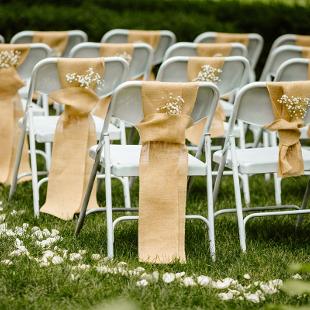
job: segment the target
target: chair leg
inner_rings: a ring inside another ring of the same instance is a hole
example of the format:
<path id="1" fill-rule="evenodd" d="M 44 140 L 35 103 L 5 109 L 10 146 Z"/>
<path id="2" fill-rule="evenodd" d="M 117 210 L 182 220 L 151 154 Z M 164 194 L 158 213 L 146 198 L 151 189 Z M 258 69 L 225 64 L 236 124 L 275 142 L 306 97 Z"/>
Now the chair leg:
<path id="1" fill-rule="evenodd" d="M 29 145 L 30 151 L 31 165 L 32 179 L 33 199 L 33 203 L 34 213 L 37 218 L 39 215 L 39 195 L 38 178 L 37 167 L 36 150 L 36 146 L 34 130 L 32 114 L 32 107 L 30 106 L 28 111 L 29 121 Z"/>
<path id="2" fill-rule="evenodd" d="M 264 131 L 263 134 L 263 147 L 268 147 L 269 145 L 269 136 L 268 132 Z M 265 181 L 270 181 L 270 177 L 271 177 L 269 173 L 266 173 L 265 176 Z"/>
<path id="3" fill-rule="evenodd" d="M 50 170 L 51 160 L 51 151 L 52 153 L 51 143 L 45 143 L 45 147 L 46 161 L 46 170 L 48 171 Z"/>
<path id="4" fill-rule="evenodd" d="M 104 148 L 105 170 L 105 180 L 106 202 L 106 210 L 107 232 L 107 254 L 109 258 L 113 258 L 114 254 L 114 245 L 113 247 L 114 241 L 113 219 L 112 212 L 112 186 L 111 181 L 110 160 L 110 151 L 109 144 L 110 146 L 109 136 L 105 134 L 104 139 L 104 143 L 105 147 Z"/>
<path id="5" fill-rule="evenodd" d="M 240 245 L 243 252 L 247 251 L 246 250 L 246 238 L 245 227 L 242 208 L 241 192 L 240 187 L 238 172 L 238 166 L 235 149 L 235 139 L 231 135 L 230 139 L 231 151 L 232 163 L 233 177 L 235 196 L 236 209 L 238 224 Z"/>
<path id="6" fill-rule="evenodd" d="M 301 209 L 306 209 L 307 206 L 309 201 L 310 193 L 310 177 L 307 184 L 306 190 L 304 194 L 303 201 L 301 207 Z M 296 230 L 301 223 L 302 223 L 303 219 L 303 215 L 301 214 L 299 215 L 298 215 L 296 223 Z"/>
<path id="7" fill-rule="evenodd" d="M 281 193 L 281 178 L 278 177 L 277 173 L 274 173 L 274 180 L 275 196 L 275 202 L 277 206 L 280 206 L 282 204 Z"/>
<path id="8" fill-rule="evenodd" d="M 125 204 L 125 208 L 131 208 L 131 201 L 130 192 L 129 181 L 129 177 L 124 177 L 122 182 L 123 186 L 124 200 Z"/>
<path id="9" fill-rule="evenodd" d="M 215 238 L 214 217 L 213 196 L 213 190 L 212 192 L 213 187 L 212 182 L 212 175 L 211 144 L 211 139 L 210 134 L 207 134 L 205 140 L 205 152 L 207 168 L 207 174 L 206 178 L 207 184 L 207 190 L 208 212 L 209 234 L 210 248 L 210 252 L 212 261 L 215 261 L 216 258 L 215 253 Z"/>
<path id="10" fill-rule="evenodd" d="M 16 190 L 17 183 L 18 179 L 18 174 L 21 160 L 23 147 L 25 142 L 27 129 L 27 113 L 26 113 L 23 120 L 22 130 L 18 143 L 16 156 L 14 166 L 12 181 L 12 183 L 10 187 L 9 197 L 9 201 L 12 198 Z"/>
<path id="11" fill-rule="evenodd" d="M 244 197 L 244 200 L 247 207 L 249 207 L 250 203 L 250 198 L 249 181 L 249 176 L 244 174 L 242 176 L 241 174 L 242 185 Z"/>

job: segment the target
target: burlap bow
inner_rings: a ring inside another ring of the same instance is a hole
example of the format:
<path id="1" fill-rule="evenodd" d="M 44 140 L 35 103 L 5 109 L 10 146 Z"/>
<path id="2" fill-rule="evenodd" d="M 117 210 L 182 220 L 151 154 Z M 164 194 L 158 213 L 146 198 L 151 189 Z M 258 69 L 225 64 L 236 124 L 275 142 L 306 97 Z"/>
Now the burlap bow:
<path id="1" fill-rule="evenodd" d="M 29 45 L 19 44 L 1 44 L 0 47 L 0 109 L 0 182 L 7 185 L 11 184 L 14 164 L 17 148 L 19 135 L 21 131 L 18 125 L 18 121 L 24 114 L 18 90 L 24 86 L 24 83 L 19 76 L 16 70 L 25 60 L 29 51 Z M 22 173 L 29 173 L 30 171 L 28 155 L 28 143 L 25 141 L 22 153 L 22 157 L 19 172 Z M 23 178 L 22 181 L 28 180 L 30 178 Z"/>
<path id="2" fill-rule="evenodd" d="M 43 43 L 48 45 L 53 51 L 54 56 L 63 56 L 64 53 L 68 43 L 68 32 L 66 31 L 35 31 L 33 37 L 33 43 Z"/>
<path id="3" fill-rule="evenodd" d="M 278 175 L 282 178 L 302 175 L 304 172 L 304 164 L 301 149 L 301 145 L 299 141 L 300 133 L 299 128 L 303 126 L 303 119 L 293 119 L 285 105 L 279 101 L 284 94 L 290 97 L 292 96 L 297 97 L 310 97 L 310 81 L 300 82 L 285 82 L 267 83 L 267 86 L 275 119 L 271 124 L 265 126 L 265 128 L 274 131 L 278 131 L 279 137 L 279 152 Z"/>
<path id="4" fill-rule="evenodd" d="M 198 85 L 194 83 L 174 83 L 146 82 L 142 87 L 142 97 L 144 117 L 143 121 L 137 126 L 139 130 L 142 144 L 139 169 L 140 184 L 139 201 L 139 235 L 138 239 L 139 255 L 139 260 L 144 262 L 159 263 L 170 263 L 175 260 L 186 261 L 184 244 L 185 224 L 186 190 L 187 185 L 188 165 L 187 161 L 188 153 L 185 144 L 185 131 L 192 121 L 190 116 L 196 100 Z M 167 108 L 167 103 L 177 100 L 181 103 L 180 108 L 176 110 Z"/>
<path id="5" fill-rule="evenodd" d="M 51 169 L 49 174 L 49 178 L 46 201 L 41 211 L 55 216 L 65 220 L 72 219 L 75 213 L 79 212 L 87 185 L 92 166 L 92 162 L 88 154 L 89 148 L 96 143 L 96 133 L 94 121 L 90 114 L 91 110 L 98 104 L 99 99 L 94 90 L 96 86 L 95 82 L 87 87 L 83 87 L 79 84 L 78 79 L 70 82 L 68 80 L 67 74 L 75 73 L 79 75 L 84 75 L 91 67 L 94 73 L 102 77 L 104 70 L 104 62 L 102 58 L 90 59 L 58 59 L 58 70 L 62 88 L 49 94 L 50 97 L 57 102 L 65 105 L 65 109 L 58 121 L 54 139 Z M 94 186 L 90 199 L 89 208 L 97 208 L 96 195 L 96 186 Z"/>
<path id="6" fill-rule="evenodd" d="M 220 57 L 191 57 L 188 62 L 187 72 L 189 81 L 194 81 L 197 77 L 203 66 L 207 65 L 211 66 L 216 69 L 221 69 L 224 64 L 224 58 Z M 218 104 L 211 124 L 210 133 L 212 137 L 222 137 L 224 134 L 224 123 L 226 116 L 220 104 Z M 199 144 L 204 133 L 205 126 L 208 118 L 204 118 L 186 130 L 186 138 L 192 143 L 196 145 Z M 213 82 L 210 80 L 206 80 L 204 81 Z"/>

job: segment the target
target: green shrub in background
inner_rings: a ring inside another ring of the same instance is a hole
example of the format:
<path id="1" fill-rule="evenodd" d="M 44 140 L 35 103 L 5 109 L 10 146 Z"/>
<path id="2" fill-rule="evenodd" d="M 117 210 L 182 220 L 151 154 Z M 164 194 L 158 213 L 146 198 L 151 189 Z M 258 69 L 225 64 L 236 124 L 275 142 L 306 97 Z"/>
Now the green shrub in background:
<path id="1" fill-rule="evenodd" d="M 302 1 L 300 5 L 295 1 L 278 2 L 260 1 L 247 1 L 167 0 L 121 0 L 117 1 L 107 0 L 73 0 L 69 2 L 58 0 L 51 1 L 33 0 L 2 0 L 0 7 L 0 33 L 5 36 L 7 41 L 17 32 L 23 30 L 54 30 L 83 29 L 88 35 L 90 41 L 98 41 L 104 33 L 113 28 L 160 29 L 169 29 L 176 34 L 178 41 L 191 41 L 200 33 L 206 31 L 245 32 L 258 32 L 265 38 L 265 47 L 258 67 L 260 71 L 270 47 L 275 38 L 284 33 L 310 34 L 310 8 L 308 0 Z"/>

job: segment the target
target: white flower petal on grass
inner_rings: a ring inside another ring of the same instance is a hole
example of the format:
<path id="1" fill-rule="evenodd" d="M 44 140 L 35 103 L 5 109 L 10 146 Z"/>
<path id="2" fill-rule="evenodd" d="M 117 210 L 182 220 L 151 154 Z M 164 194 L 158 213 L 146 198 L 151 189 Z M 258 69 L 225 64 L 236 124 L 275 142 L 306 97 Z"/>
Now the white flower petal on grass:
<path id="1" fill-rule="evenodd" d="M 248 274 L 244 274 L 243 278 L 247 280 L 250 280 L 251 278 L 252 277 Z"/>
<path id="2" fill-rule="evenodd" d="M 4 214 L 0 215 L 0 223 L 5 221 L 6 216 L 7 215 Z"/>
<path id="3" fill-rule="evenodd" d="M 80 275 L 76 274 L 70 274 L 70 279 L 73 281 L 75 281 L 79 279 L 80 277 Z"/>
<path id="4" fill-rule="evenodd" d="M 85 250 L 80 250 L 77 252 L 81 255 L 84 255 L 88 252 Z"/>
<path id="5" fill-rule="evenodd" d="M 52 259 L 52 263 L 55 265 L 58 265 L 63 263 L 64 261 L 62 257 L 58 256 L 54 256 Z"/>
<path id="6" fill-rule="evenodd" d="M 164 273 L 162 277 L 163 282 L 164 282 L 168 284 L 173 282 L 176 278 L 175 274 L 173 273 Z"/>
<path id="7" fill-rule="evenodd" d="M 47 267 L 51 264 L 48 262 L 42 262 L 38 265 L 41 267 Z"/>
<path id="8" fill-rule="evenodd" d="M 202 286 L 206 286 L 212 283 L 212 279 L 211 278 L 207 276 L 201 275 L 202 276 L 198 276 L 197 279 L 197 283 Z"/>
<path id="9" fill-rule="evenodd" d="M 110 268 L 106 266 L 100 266 L 96 267 L 96 270 L 98 273 L 105 274 L 110 272 Z"/>
<path id="10" fill-rule="evenodd" d="M 195 286 L 196 284 L 196 283 L 192 277 L 186 277 L 181 280 L 184 286 L 188 287 L 191 286 Z"/>
<path id="11" fill-rule="evenodd" d="M 73 265 L 72 270 L 89 270 L 91 266 L 86 264 L 80 264 L 76 266 L 74 266 Z"/>
<path id="12" fill-rule="evenodd" d="M 91 259 L 96 261 L 100 260 L 101 257 L 100 254 L 92 254 L 91 257 Z"/>
<path id="13" fill-rule="evenodd" d="M 179 273 L 175 273 L 176 280 L 177 279 L 179 279 L 183 277 L 184 275 L 185 277 L 185 272 L 177 272 Z"/>
<path id="14" fill-rule="evenodd" d="M 219 293 L 218 296 L 221 300 L 225 301 L 232 300 L 234 297 L 232 293 L 230 292 L 226 292 L 228 293 Z"/>
<path id="15" fill-rule="evenodd" d="M 122 261 L 118 263 L 117 266 L 120 267 L 126 267 L 128 264 L 125 262 Z"/>
<path id="16" fill-rule="evenodd" d="M 37 231 L 40 231 L 40 228 L 36 226 L 35 226 L 31 228 L 31 233 L 33 233 Z"/>
<path id="17" fill-rule="evenodd" d="M 83 258 L 81 254 L 79 253 L 71 253 L 69 256 L 69 260 L 72 261 L 77 261 L 82 259 Z"/>
<path id="18" fill-rule="evenodd" d="M 11 216 L 13 216 L 17 215 L 17 211 L 16 210 L 12 210 L 10 213 Z"/>
<path id="19" fill-rule="evenodd" d="M 236 280 L 235 280 L 231 278 L 226 278 L 222 280 L 214 281 L 212 283 L 212 287 L 219 289 L 225 289 L 231 286 L 232 285 L 233 285 L 237 284 Z"/>
<path id="20" fill-rule="evenodd" d="M 245 294 L 244 295 L 245 299 L 248 301 L 255 303 L 259 303 L 260 301 L 260 296 L 256 293 L 247 293 Z"/>
<path id="21" fill-rule="evenodd" d="M 140 273 L 144 272 L 145 270 L 146 269 L 142 267 L 138 267 L 134 269 L 135 272 Z"/>
<path id="22" fill-rule="evenodd" d="M 7 259 L 6 260 L 2 260 L 1 263 L 1 264 L 9 266 L 14 264 L 13 263 L 11 260 Z"/>
<path id="23" fill-rule="evenodd" d="M 290 278 L 297 280 L 302 280 L 302 276 L 301 275 L 297 273 L 297 274 L 292 275 L 292 277 Z"/>
<path id="24" fill-rule="evenodd" d="M 143 280 L 140 280 L 136 282 L 136 286 L 141 287 L 145 287 L 149 284 L 147 280 L 145 279 L 141 279 Z"/>

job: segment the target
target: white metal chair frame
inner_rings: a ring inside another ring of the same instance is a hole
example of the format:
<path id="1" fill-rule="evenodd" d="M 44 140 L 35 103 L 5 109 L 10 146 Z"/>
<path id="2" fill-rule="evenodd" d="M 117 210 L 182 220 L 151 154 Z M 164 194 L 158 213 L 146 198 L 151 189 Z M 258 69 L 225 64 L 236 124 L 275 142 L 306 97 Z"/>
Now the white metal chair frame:
<path id="1" fill-rule="evenodd" d="M 84 31 L 78 30 L 69 30 L 68 33 L 68 43 L 63 56 L 68 57 L 70 50 L 76 45 L 80 43 L 88 41 L 87 40 L 87 35 Z M 32 31 L 27 30 L 19 32 L 12 37 L 11 42 L 12 43 L 32 43 L 33 38 L 35 31 Z"/>
<path id="2" fill-rule="evenodd" d="M 249 33 L 249 43 L 247 48 L 248 52 L 248 57 L 252 69 L 255 69 L 257 63 L 260 55 L 262 51 L 264 41 L 261 35 L 260 35 L 256 33 Z M 194 39 L 194 43 L 213 43 L 216 37 L 216 32 L 204 32 L 199 35 Z"/>
<path id="3" fill-rule="evenodd" d="M 19 142 L 14 169 L 13 179 L 10 191 L 10 199 L 16 190 L 17 180 L 30 174 L 18 175 L 18 173 L 22 151 L 22 147 L 27 133 L 28 131 L 31 165 L 31 170 L 33 193 L 33 204 L 35 216 L 39 216 L 39 189 L 41 185 L 48 181 L 48 177 L 41 179 L 38 183 L 38 175 L 46 175 L 47 171 L 41 172 L 37 172 L 36 145 L 36 141 L 51 144 L 53 140 L 54 129 L 52 130 L 51 137 L 43 138 L 44 141 L 39 141 L 36 137 L 37 133 L 35 129 L 36 121 L 43 117 L 34 116 L 32 106 L 30 103 L 33 95 L 36 90 L 47 95 L 51 92 L 61 88 L 57 67 L 57 58 L 48 58 L 39 62 L 35 67 L 32 74 L 28 96 L 25 115 L 22 124 L 22 128 L 23 130 Z M 105 58 L 105 76 L 110 76 L 114 73 L 115 69 L 119 70 L 119 76 L 116 78 L 106 79 L 103 87 L 96 90 L 97 94 L 101 99 L 112 94 L 117 86 L 127 79 L 128 71 L 128 63 L 123 59 L 119 57 Z M 43 119 L 43 124 L 54 116 L 45 116 Z M 46 161 L 50 160 L 49 158 L 50 154 L 45 154 Z M 126 140 L 122 141 L 125 137 L 121 135 L 121 142 L 126 144 Z M 101 129 L 104 125 L 103 119 L 101 122 Z M 120 128 L 120 134 L 122 131 Z M 47 166 L 49 167 L 49 161 Z M 129 191 L 128 184 L 127 187 Z"/>
<path id="4" fill-rule="evenodd" d="M 193 57 L 198 56 L 197 53 L 197 45 L 200 43 L 184 42 L 177 42 L 168 48 L 166 52 L 164 57 L 164 61 L 172 57 L 181 56 L 186 56 Z M 247 49 L 243 44 L 237 43 L 231 43 L 232 47 L 230 56 L 241 56 L 246 57 L 247 55 Z"/>
<path id="5" fill-rule="evenodd" d="M 135 79 L 143 76 L 143 79 L 147 80 L 148 79 L 151 68 L 153 55 L 153 51 L 151 47 L 147 44 L 143 43 L 134 43 L 134 49 L 133 53 L 132 58 L 129 64 L 129 79 Z M 99 51 L 100 49 L 101 43 L 84 42 L 74 46 L 70 52 L 69 57 L 78 57 L 85 58 L 100 57 Z"/>
<path id="6" fill-rule="evenodd" d="M 285 34 L 280 36 L 273 42 L 273 43 L 271 47 L 270 51 L 273 51 L 274 49 L 284 45 L 296 45 L 297 35 L 295 34 Z"/>
<path id="7" fill-rule="evenodd" d="M 169 46 L 170 46 L 176 42 L 176 38 L 174 33 L 170 31 L 166 30 L 160 30 L 160 41 L 158 45 L 153 54 L 153 60 L 152 65 L 156 65 L 159 64 L 163 61 L 164 55 Z M 127 43 L 128 41 L 128 36 L 129 30 L 127 29 L 113 29 L 104 34 L 100 41 L 103 43 Z"/>
<path id="8" fill-rule="evenodd" d="M 0 43 L 4 43 L 5 41 L 4 37 L 1 35 L 0 36 Z"/>
<path id="9" fill-rule="evenodd" d="M 274 118 L 269 96 L 265 82 L 257 82 L 244 86 L 238 93 L 235 102 L 233 115 L 230 122 L 229 136 L 227 136 L 221 158 L 217 177 L 215 182 L 213 195 L 215 204 L 217 197 L 224 168 L 227 164 L 228 153 L 230 150 L 230 155 L 231 167 L 233 174 L 236 208 L 232 209 L 225 209 L 215 212 L 215 216 L 226 213 L 237 213 L 240 243 L 242 251 L 246 252 L 246 235 L 245 226 L 249 219 L 259 217 L 275 215 L 294 215 L 310 213 L 310 210 L 301 210 L 297 205 L 282 205 L 248 208 L 243 208 L 242 205 L 239 180 L 238 176 L 240 169 L 235 143 L 235 138 L 232 133 L 233 125 L 237 118 L 247 123 L 256 125 L 260 127 L 273 121 Z M 267 171 L 270 169 L 265 167 L 253 168 L 255 174 L 263 173 L 276 173 L 277 162 L 275 162 L 275 171 Z M 307 204 L 310 192 L 310 183 L 309 181 L 302 206 L 304 208 Z M 308 112 L 305 118 L 305 124 L 310 123 L 310 113 Z M 252 112 L 259 107 L 261 113 L 254 113 Z M 245 217 L 243 217 L 243 212 L 251 212 Z"/>
<path id="10" fill-rule="evenodd" d="M 128 208 L 113 208 L 112 203 L 111 174 L 113 170 L 110 154 L 110 141 L 106 125 L 103 129 L 101 138 L 98 145 L 94 149 L 94 164 L 81 210 L 79 220 L 76 227 L 76 235 L 80 232 L 84 222 L 85 216 L 100 211 L 106 212 L 107 230 L 107 249 L 109 258 L 114 256 L 114 234 L 115 226 L 122 221 L 131 220 L 137 220 L 139 216 L 123 216 L 116 218 L 113 222 L 113 211 L 128 211 Z M 138 81 L 127 82 L 118 87 L 113 97 L 109 112 L 106 118 L 105 125 L 111 117 L 117 117 L 126 121 L 134 125 L 139 123 L 143 119 L 142 103 L 136 101 L 141 101 L 141 88 L 142 82 Z M 208 226 L 209 230 L 210 250 L 212 259 L 215 259 L 215 247 L 214 224 L 213 208 L 212 187 L 211 154 L 211 140 L 210 135 L 206 133 L 204 139 L 203 137 L 206 157 L 206 163 L 202 163 L 205 167 L 203 174 L 206 178 L 207 185 L 208 219 L 200 215 L 187 215 L 186 219 L 198 219 L 204 222 Z M 195 122 L 208 115 L 208 121 L 206 125 L 206 132 L 210 127 L 219 97 L 219 93 L 217 87 L 211 83 L 200 83 L 195 106 L 192 115 Z M 104 165 L 105 179 L 106 207 L 94 210 L 86 211 L 90 195 L 96 176 L 100 178 L 102 176 L 96 172 L 100 164 Z M 138 212 L 138 209 L 131 208 L 130 211 Z M 209 104 L 206 104 L 206 98 L 209 98 Z M 102 151 L 104 151 L 104 158 L 102 158 Z"/>

